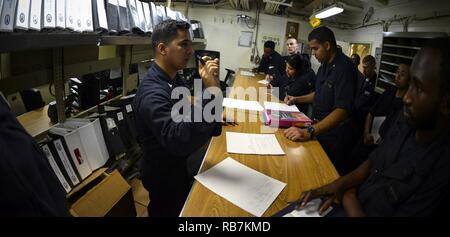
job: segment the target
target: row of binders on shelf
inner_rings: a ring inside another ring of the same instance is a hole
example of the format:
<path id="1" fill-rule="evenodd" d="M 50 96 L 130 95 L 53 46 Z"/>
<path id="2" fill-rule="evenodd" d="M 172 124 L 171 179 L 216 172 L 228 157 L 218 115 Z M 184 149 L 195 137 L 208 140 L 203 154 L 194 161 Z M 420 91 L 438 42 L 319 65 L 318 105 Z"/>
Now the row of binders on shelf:
<path id="1" fill-rule="evenodd" d="M 40 144 L 42 149 L 48 160 L 50 165 L 64 189 L 68 194 L 72 188 L 89 176 L 92 172 L 106 164 L 110 157 L 117 157 L 133 147 L 136 143 L 136 131 L 134 123 L 134 118 L 132 106 L 133 94 L 111 102 L 106 106 L 99 106 L 98 112 L 82 119 L 74 118 L 67 119 L 65 122 L 57 124 L 49 129 L 47 139 Z"/>
<path id="2" fill-rule="evenodd" d="M 137 34 L 148 34 L 152 32 L 155 25 L 167 19 L 182 20 L 191 23 L 183 14 L 160 5 L 156 5 L 152 2 L 142 2 L 138 0 L 0 0 L 0 31 L 4 32 L 23 31 L 48 31 L 67 30 L 75 32 L 89 32 L 117 34 L 126 34 L 131 32 Z"/>

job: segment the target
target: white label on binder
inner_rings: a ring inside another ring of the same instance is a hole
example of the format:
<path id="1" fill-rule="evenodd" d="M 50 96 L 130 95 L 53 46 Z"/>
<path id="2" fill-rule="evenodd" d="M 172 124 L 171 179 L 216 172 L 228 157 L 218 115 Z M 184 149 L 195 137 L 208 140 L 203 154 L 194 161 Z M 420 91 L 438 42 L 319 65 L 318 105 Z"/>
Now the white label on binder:
<path id="1" fill-rule="evenodd" d="M 68 184 L 61 171 L 56 163 L 54 158 L 48 146 L 49 145 L 43 145 L 42 148 L 50 164 L 58 179 L 67 193 L 70 192 L 71 188 L 69 184 Z"/>
<path id="2" fill-rule="evenodd" d="M 126 109 L 127 113 L 129 113 L 133 111 L 132 108 L 131 104 L 127 104 L 129 105 L 126 105 Z"/>
<path id="3" fill-rule="evenodd" d="M 107 125 L 108 129 L 112 129 L 116 127 L 116 125 L 113 119 L 111 118 L 106 118 Z"/>
<path id="4" fill-rule="evenodd" d="M 79 180 L 74 171 L 64 150 L 62 143 L 60 139 L 58 139 L 54 141 L 54 144 L 59 156 L 60 157 L 64 167 L 70 178 L 73 185 L 75 185 L 79 183 Z"/>
<path id="5" fill-rule="evenodd" d="M 117 115 L 118 121 L 124 120 L 123 119 L 123 113 L 122 112 L 118 112 Z"/>

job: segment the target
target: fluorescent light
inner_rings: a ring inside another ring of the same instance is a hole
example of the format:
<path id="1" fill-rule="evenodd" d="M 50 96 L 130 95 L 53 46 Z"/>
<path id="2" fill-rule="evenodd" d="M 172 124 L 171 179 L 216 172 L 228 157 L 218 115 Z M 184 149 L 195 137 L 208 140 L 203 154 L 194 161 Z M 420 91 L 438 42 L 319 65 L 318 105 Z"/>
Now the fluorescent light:
<path id="1" fill-rule="evenodd" d="M 319 19 L 321 19 L 329 17 L 343 12 L 344 10 L 343 8 L 336 4 L 333 5 L 328 7 L 321 10 L 316 13 L 315 17 Z"/>

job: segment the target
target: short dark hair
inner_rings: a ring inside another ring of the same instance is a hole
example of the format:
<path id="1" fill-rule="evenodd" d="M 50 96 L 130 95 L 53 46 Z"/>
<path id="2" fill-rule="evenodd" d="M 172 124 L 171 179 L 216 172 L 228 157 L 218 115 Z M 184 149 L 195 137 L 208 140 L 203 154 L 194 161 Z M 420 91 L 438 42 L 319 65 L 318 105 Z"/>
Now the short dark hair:
<path id="1" fill-rule="evenodd" d="M 332 49 L 336 49 L 337 47 L 336 40 L 333 31 L 331 31 L 328 27 L 322 26 L 312 30 L 308 36 L 308 41 L 317 40 L 320 44 L 324 44 L 325 42 L 329 42 Z"/>
<path id="2" fill-rule="evenodd" d="M 360 62 L 360 57 L 357 53 L 353 53 L 350 57 L 353 58 L 351 57 L 355 57 L 359 60 L 357 61 Z"/>
<path id="3" fill-rule="evenodd" d="M 371 65 L 376 65 L 376 61 L 374 57 L 372 55 L 368 55 L 364 57 L 362 61 L 363 64 L 369 63 Z"/>
<path id="4" fill-rule="evenodd" d="M 178 33 L 178 30 L 189 30 L 190 26 L 190 24 L 186 22 L 182 21 L 170 20 L 166 20 L 156 25 L 153 30 L 152 37 L 152 48 L 155 50 L 158 44 L 161 43 L 167 44 L 169 43 L 174 39 L 175 39 Z"/>
<path id="5" fill-rule="evenodd" d="M 441 58 L 440 65 L 439 63 L 440 69 L 439 74 L 440 76 L 442 92 L 445 92 L 442 94 L 450 94 L 450 66 L 449 68 L 450 60 L 450 38 L 448 37 L 444 37 L 442 38 L 431 39 L 427 41 L 426 41 L 422 48 L 423 49 L 434 49 L 437 51 Z"/>
<path id="6" fill-rule="evenodd" d="M 275 42 L 270 40 L 266 41 L 264 44 L 264 48 L 271 48 L 273 51 L 275 48 Z"/>
<path id="7" fill-rule="evenodd" d="M 286 62 L 292 67 L 296 70 L 297 75 L 300 75 L 307 71 L 308 71 L 308 63 L 305 59 L 304 56 L 297 54 L 295 54 L 286 58 Z"/>

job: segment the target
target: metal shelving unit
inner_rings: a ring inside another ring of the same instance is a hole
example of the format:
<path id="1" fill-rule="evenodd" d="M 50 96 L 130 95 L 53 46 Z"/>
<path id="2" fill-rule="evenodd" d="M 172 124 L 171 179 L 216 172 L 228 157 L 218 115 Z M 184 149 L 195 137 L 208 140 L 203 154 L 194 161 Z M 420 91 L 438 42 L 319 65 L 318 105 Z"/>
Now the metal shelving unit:
<path id="1" fill-rule="evenodd" d="M 381 55 L 381 61 L 378 70 L 378 76 L 376 84 L 376 92 L 382 93 L 386 89 L 395 86 L 394 82 L 397 69 L 399 64 L 405 62 L 411 64 L 415 54 L 420 50 L 422 44 L 428 39 L 449 36 L 445 33 L 433 32 L 432 33 L 416 32 L 383 32 L 383 39 Z"/>
<path id="2" fill-rule="evenodd" d="M 26 69 L 1 78 L 0 83 L 0 89 L 6 96 L 26 89 L 54 83 L 58 117 L 59 122 L 64 122 L 65 118 L 64 97 L 65 83 L 70 78 L 114 68 L 121 68 L 122 74 L 122 95 L 126 95 L 131 88 L 127 88 L 130 64 L 151 60 L 153 53 L 151 47 L 151 37 L 147 35 L 110 35 L 84 34 L 64 32 L 47 33 L 43 32 L 16 32 L 12 33 L 0 33 L 0 53 L 5 53 L 20 59 L 14 62 L 21 64 Z M 106 58 L 100 58 L 100 50 L 101 46 L 114 46 L 114 55 Z M 195 45 L 205 45 L 207 39 L 192 39 Z M 85 116 L 92 108 L 78 113 L 75 117 Z M 43 136 L 47 132 L 36 134 L 36 140 Z M 33 64 L 29 69 L 28 64 Z M 72 59 L 73 55 L 78 59 Z M 35 62 L 40 60 L 45 62 Z M 52 124 L 48 124 L 48 129 Z M 117 96 L 112 99 L 121 97 Z"/>

